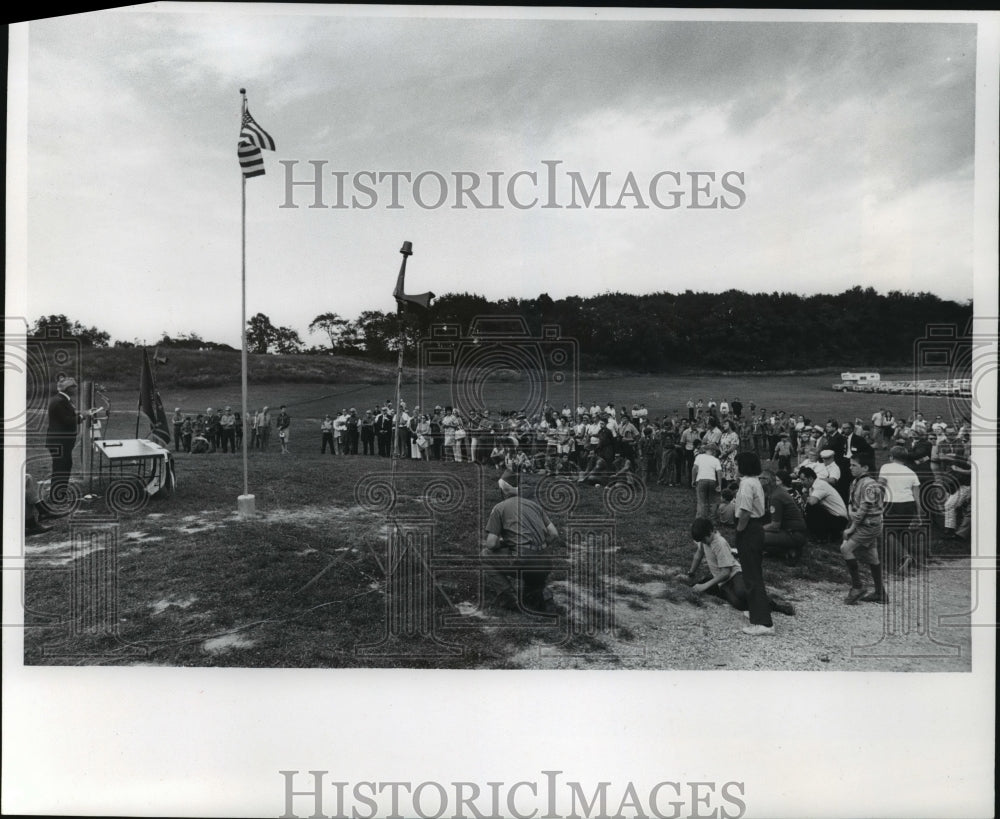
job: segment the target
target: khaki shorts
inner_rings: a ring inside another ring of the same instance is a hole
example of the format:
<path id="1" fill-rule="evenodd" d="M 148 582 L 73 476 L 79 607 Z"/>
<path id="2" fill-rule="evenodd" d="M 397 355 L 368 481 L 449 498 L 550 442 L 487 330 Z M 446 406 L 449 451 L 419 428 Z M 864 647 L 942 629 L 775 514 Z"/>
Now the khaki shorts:
<path id="1" fill-rule="evenodd" d="M 852 558 L 871 565 L 880 565 L 878 546 L 880 541 L 880 534 L 878 530 L 873 531 L 869 528 L 860 527 L 842 544 L 841 551 L 844 557 L 848 559 Z"/>

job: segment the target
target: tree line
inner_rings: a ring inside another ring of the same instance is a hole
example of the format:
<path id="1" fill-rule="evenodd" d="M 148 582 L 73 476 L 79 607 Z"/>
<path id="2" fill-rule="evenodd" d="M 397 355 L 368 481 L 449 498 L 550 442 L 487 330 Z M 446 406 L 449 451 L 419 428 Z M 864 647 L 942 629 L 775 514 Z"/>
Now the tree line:
<path id="1" fill-rule="evenodd" d="M 544 293 L 535 298 L 490 300 L 472 293 L 450 293 L 435 299 L 428 310 L 409 309 L 402 315 L 370 309 L 351 320 L 329 311 L 315 316 L 307 332 L 317 343 L 307 345 L 294 328 L 275 326 L 267 315 L 259 312 L 247 321 L 248 351 L 258 354 L 339 354 L 385 361 L 394 360 L 402 336 L 412 357 L 419 339 L 427 337 L 432 325 L 455 327 L 466 337 L 476 316 L 505 315 L 522 317 L 532 337 L 541 337 L 543 326 L 557 326 L 561 337 L 577 341 L 581 364 L 588 370 L 613 369 L 646 372 L 690 371 L 699 369 L 744 371 L 809 369 L 913 363 L 916 345 L 931 325 L 954 325 L 961 337 L 972 320 L 972 302 L 958 303 L 929 294 L 892 291 L 885 295 L 857 286 L 838 294 L 750 293 L 734 290 L 716 294 L 691 291 L 637 295 L 617 292 L 554 300 Z M 109 334 L 57 315 L 40 318 L 30 333 L 41 336 L 53 325 L 93 346 L 108 346 Z M 175 339 L 164 333 L 157 346 L 233 349 L 187 333 Z M 133 346 L 117 341 L 114 346 Z"/>

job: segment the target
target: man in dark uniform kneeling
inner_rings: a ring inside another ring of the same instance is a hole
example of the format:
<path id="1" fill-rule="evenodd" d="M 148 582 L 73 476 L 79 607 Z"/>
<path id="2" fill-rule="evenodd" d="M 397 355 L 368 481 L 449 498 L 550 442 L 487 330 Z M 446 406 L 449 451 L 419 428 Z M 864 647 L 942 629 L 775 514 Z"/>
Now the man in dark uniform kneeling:
<path id="1" fill-rule="evenodd" d="M 519 495 L 520 476 L 508 469 L 497 482 L 505 499 L 493 507 L 486 525 L 486 542 L 481 554 L 484 564 L 508 583 L 508 589 L 502 594 L 510 605 L 518 605 L 529 612 L 552 614 L 559 613 L 560 609 L 554 602 L 546 581 L 552 564 L 545 552 L 546 546 L 555 543 L 558 538 L 558 530 L 538 502 Z M 520 600 L 515 599 L 518 576 L 521 581 Z"/>

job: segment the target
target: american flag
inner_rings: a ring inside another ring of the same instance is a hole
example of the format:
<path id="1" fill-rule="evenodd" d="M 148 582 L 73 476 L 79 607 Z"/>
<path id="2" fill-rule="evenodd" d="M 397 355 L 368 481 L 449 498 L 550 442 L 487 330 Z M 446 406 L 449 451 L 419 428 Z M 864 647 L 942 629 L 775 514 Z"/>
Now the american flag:
<path id="1" fill-rule="evenodd" d="M 275 151 L 275 144 L 273 138 L 262 128 L 255 121 L 250 114 L 248 109 L 244 109 L 241 131 L 238 146 L 238 155 L 244 178 L 250 178 L 263 175 L 265 172 L 261 149 Z"/>

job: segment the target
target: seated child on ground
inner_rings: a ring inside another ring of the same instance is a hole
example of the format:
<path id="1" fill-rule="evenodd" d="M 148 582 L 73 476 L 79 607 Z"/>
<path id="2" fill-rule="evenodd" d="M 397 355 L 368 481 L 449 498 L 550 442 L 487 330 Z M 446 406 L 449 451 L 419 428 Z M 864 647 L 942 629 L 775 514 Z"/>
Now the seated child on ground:
<path id="1" fill-rule="evenodd" d="M 691 527 L 691 535 L 697 545 L 688 576 L 692 581 L 703 559 L 710 573 L 709 577 L 692 585 L 692 589 L 697 593 L 709 593 L 724 599 L 737 610 L 748 611 L 748 599 L 745 585 L 742 576 L 742 569 L 738 559 L 732 552 L 726 539 L 716 531 L 711 521 L 705 518 L 696 518 Z M 772 610 L 789 616 L 794 614 L 794 609 L 791 604 L 776 600 L 772 596 L 769 601 Z"/>
<path id="2" fill-rule="evenodd" d="M 726 488 L 721 492 L 722 502 L 718 504 L 717 511 L 717 516 L 720 524 L 728 526 L 736 526 L 735 493 L 731 488 Z"/>

